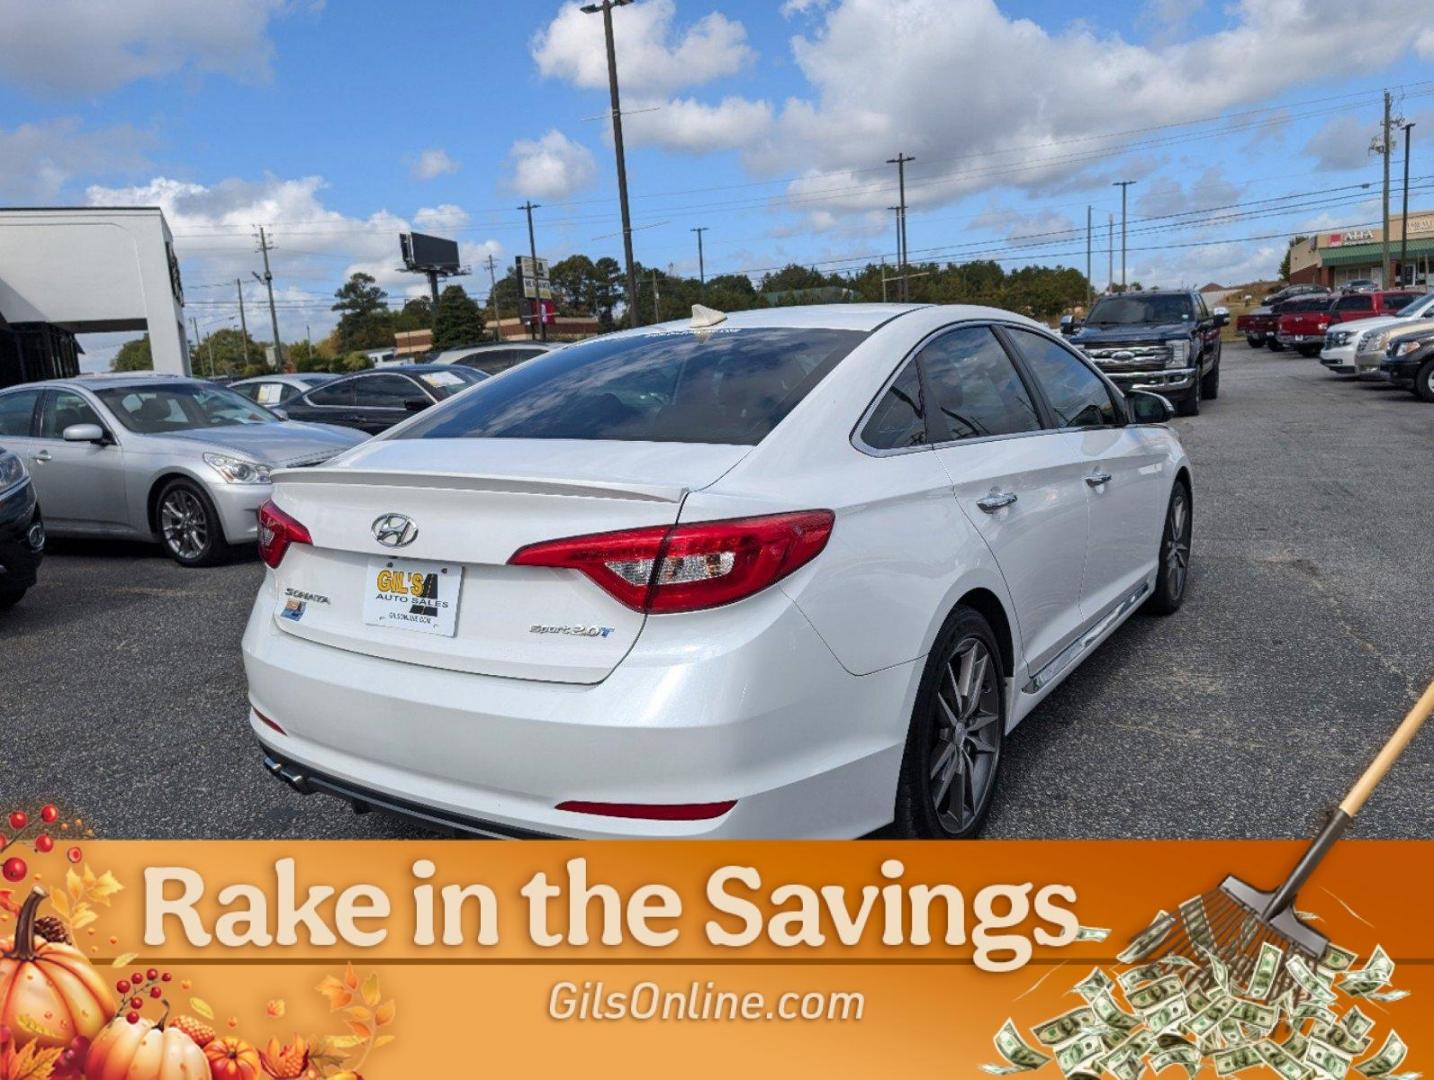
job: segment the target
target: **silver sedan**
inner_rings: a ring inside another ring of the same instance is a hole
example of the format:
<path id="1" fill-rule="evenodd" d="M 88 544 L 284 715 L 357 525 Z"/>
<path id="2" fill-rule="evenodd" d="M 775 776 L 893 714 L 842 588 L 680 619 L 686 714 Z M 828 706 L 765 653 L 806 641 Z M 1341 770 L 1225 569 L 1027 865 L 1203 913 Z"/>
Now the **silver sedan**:
<path id="1" fill-rule="evenodd" d="M 18 454 L 30 469 L 49 532 L 54 535 L 128 538 L 159 541 L 182 566 L 206 566 L 224 560 L 232 547 L 257 541 L 257 509 L 269 497 L 271 469 L 315 465 L 366 439 L 362 433 L 330 425 L 291 422 L 225 388 L 206 381 L 150 374 L 100 375 L 21 385 L 0 391 L 0 444 Z"/>

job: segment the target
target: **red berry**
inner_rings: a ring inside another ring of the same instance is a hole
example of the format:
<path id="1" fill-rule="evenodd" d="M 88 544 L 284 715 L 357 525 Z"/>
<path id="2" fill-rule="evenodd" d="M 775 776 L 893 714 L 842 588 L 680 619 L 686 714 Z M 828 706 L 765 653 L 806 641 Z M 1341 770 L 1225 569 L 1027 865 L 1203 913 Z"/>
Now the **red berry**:
<path id="1" fill-rule="evenodd" d="M 16 810 L 9 815 L 9 823 L 12 829 L 18 832 L 24 829 L 28 823 L 28 816 L 24 811 Z"/>
<path id="2" fill-rule="evenodd" d="M 139 1012 L 131 1011 L 126 1014 L 126 1021 L 131 1024 L 137 1024 L 140 1018 Z"/>
<path id="3" fill-rule="evenodd" d="M 116 989 L 119 994 L 123 995 L 128 993 L 130 989 L 130 984 L 128 980 L 124 979 L 120 979 L 116 984 Z"/>
<path id="4" fill-rule="evenodd" d="M 146 971 L 146 980 L 153 981 L 159 978 L 159 974 L 158 969 L 151 968 Z"/>
<path id="5" fill-rule="evenodd" d="M 5 879 L 13 883 L 23 880 L 28 872 L 28 867 L 25 861 L 19 857 L 11 857 L 4 862 L 0 870 Z"/>
<path id="6" fill-rule="evenodd" d="M 77 846 L 73 846 L 67 850 L 66 855 L 67 859 L 72 863 L 79 863 L 83 857 L 81 849 Z"/>
<path id="7" fill-rule="evenodd" d="M 158 999 L 162 996 L 162 988 L 158 986 L 151 987 L 150 994 L 151 998 Z"/>
<path id="8" fill-rule="evenodd" d="M 59 815 L 57 807 L 53 804 L 46 804 L 41 811 L 41 818 L 44 823 L 52 823 L 57 820 Z"/>
<path id="9" fill-rule="evenodd" d="M 137 987 L 143 982 L 143 974 L 140 972 L 135 972 L 130 979 L 131 983 Z"/>
<path id="10" fill-rule="evenodd" d="M 164 972 L 160 979 L 164 982 L 170 982 L 172 979 L 172 974 L 169 972 Z"/>
<path id="11" fill-rule="evenodd" d="M 36 839 L 34 843 L 35 850 L 40 853 L 48 853 L 54 848 L 54 842 L 52 838 L 46 834 L 40 834 Z"/>
<path id="12" fill-rule="evenodd" d="M 144 1003 L 143 998 L 138 996 L 131 998 L 129 1004 L 132 1009 L 139 1009 L 143 1007 Z"/>

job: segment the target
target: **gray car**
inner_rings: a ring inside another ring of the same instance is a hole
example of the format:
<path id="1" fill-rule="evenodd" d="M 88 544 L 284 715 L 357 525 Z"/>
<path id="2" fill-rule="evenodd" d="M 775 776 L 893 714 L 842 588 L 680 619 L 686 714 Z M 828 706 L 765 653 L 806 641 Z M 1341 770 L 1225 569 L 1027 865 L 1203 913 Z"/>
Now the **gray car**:
<path id="1" fill-rule="evenodd" d="M 269 496 L 271 468 L 313 466 L 366 439 L 363 433 L 330 425 L 290 422 L 228 389 L 203 380 L 147 374 L 100 375 L 20 385 L 0 391 L 0 444 L 18 454 L 29 467 L 50 534 L 158 540 L 182 566 L 205 566 L 224 560 L 234 546 L 257 541 L 257 510 Z"/>

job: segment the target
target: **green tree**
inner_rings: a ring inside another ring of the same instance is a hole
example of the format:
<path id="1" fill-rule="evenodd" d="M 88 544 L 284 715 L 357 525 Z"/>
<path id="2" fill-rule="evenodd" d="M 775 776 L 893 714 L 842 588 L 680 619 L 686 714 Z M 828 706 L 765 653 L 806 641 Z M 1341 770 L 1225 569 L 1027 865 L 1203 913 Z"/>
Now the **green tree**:
<path id="1" fill-rule="evenodd" d="M 469 296 L 461 285 L 452 284 L 445 287 L 440 296 L 434 327 L 433 348 L 438 350 L 478 344 L 483 341 L 483 316 L 478 304 Z"/>
<path id="2" fill-rule="evenodd" d="M 112 370 L 116 372 L 128 372 L 154 369 L 150 340 L 147 334 L 141 338 L 132 340 L 123 344 L 116 354 L 112 364 Z"/>
<path id="3" fill-rule="evenodd" d="M 265 346 L 246 335 L 239 329 L 226 327 L 216 330 L 191 350 L 191 367 L 197 373 L 202 372 L 206 375 L 241 376 L 251 371 L 256 374 L 268 369 Z"/>
<path id="4" fill-rule="evenodd" d="M 392 344 L 392 318 L 386 307 L 387 294 L 370 274 L 355 272 L 342 287 L 335 292 L 336 303 L 330 309 L 341 313 L 337 329 L 340 352 L 379 348 Z"/>
<path id="5" fill-rule="evenodd" d="M 401 310 L 392 317 L 392 329 L 396 332 L 429 329 L 433 326 L 433 308 L 431 300 L 427 295 L 408 299 Z"/>

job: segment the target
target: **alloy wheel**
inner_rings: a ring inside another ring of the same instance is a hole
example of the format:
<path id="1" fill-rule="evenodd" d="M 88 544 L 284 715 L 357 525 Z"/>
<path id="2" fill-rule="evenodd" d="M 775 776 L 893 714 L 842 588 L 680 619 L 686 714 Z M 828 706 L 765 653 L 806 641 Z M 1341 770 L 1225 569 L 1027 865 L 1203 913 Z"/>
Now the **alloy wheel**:
<path id="1" fill-rule="evenodd" d="M 965 832 L 977 817 L 994 783 L 1001 744 L 1001 692 L 990 650 L 980 638 L 969 636 L 959 642 L 946 662 L 935 694 L 934 737 L 929 752 L 929 793 L 933 809 L 943 828 L 954 835 Z"/>
<path id="2" fill-rule="evenodd" d="M 1171 599 L 1178 601 L 1183 595 L 1187 580 L 1190 551 L 1190 519 L 1188 498 L 1182 488 L 1177 487 L 1172 497 L 1168 516 L 1167 533 L 1163 555 Z"/>
<path id="3" fill-rule="evenodd" d="M 209 534 L 208 515 L 202 503 L 194 493 L 183 488 L 176 488 L 165 497 L 160 508 L 161 531 L 167 546 L 182 561 L 192 561 L 202 556 L 208 546 Z"/>

